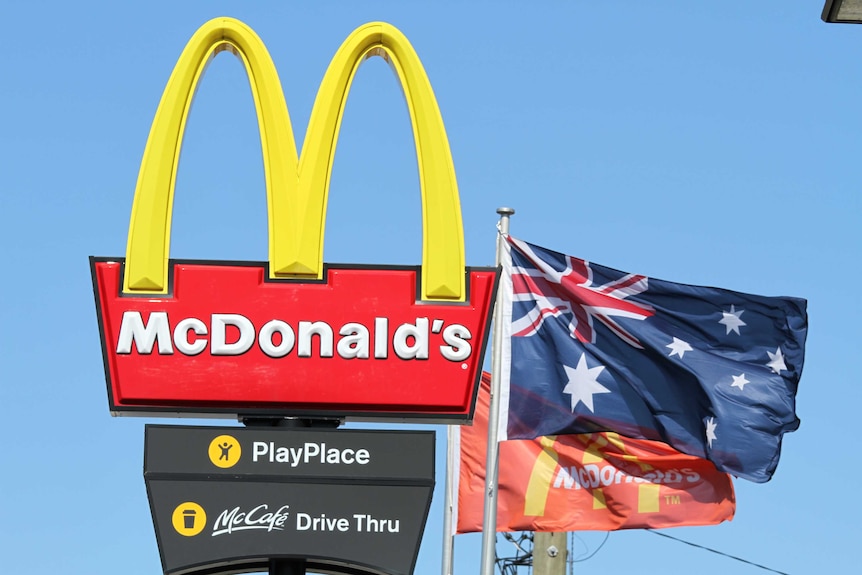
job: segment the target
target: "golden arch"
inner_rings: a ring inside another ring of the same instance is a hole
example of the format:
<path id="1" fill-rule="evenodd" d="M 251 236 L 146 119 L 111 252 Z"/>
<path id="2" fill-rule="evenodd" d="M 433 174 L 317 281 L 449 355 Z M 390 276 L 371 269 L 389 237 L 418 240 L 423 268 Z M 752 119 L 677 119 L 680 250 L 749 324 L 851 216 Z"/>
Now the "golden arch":
<path id="1" fill-rule="evenodd" d="M 537 456 L 532 469 L 525 495 L 524 516 L 544 516 L 547 501 L 556 469 L 559 464 L 559 455 L 554 447 L 557 436 L 539 437 L 542 450 Z M 649 464 L 639 461 L 638 456 L 627 453 L 626 444 L 620 435 L 614 431 L 590 434 L 582 434 L 577 437 L 585 444 L 582 461 L 583 464 L 596 463 L 607 460 L 604 451 L 611 444 L 621 455 L 622 459 L 638 464 L 643 472 L 653 469 Z M 638 493 L 638 512 L 642 513 L 658 511 L 658 484 L 639 484 Z M 605 508 L 604 492 L 600 487 L 591 491 L 594 509 Z"/>
<path id="2" fill-rule="evenodd" d="M 423 216 L 422 300 L 465 301 L 465 259 L 459 195 L 449 144 L 437 102 L 422 64 L 408 40 L 394 26 L 378 22 L 361 25 L 343 42 L 327 69 L 314 104 L 301 157 L 297 153 L 293 132 L 277 71 L 264 44 L 251 28 L 234 18 L 216 18 L 203 25 L 190 39 L 172 72 L 155 115 L 140 168 L 129 227 L 123 293 L 164 294 L 168 291 L 168 265 L 172 206 L 182 138 L 196 86 L 213 56 L 228 49 L 242 61 L 248 76 L 259 124 L 267 195 L 270 274 L 271 278 L 321 278 L 325 217 L 330 177 L 340 125 L 349 89 L 358 66 L 367 58 L 379 54 L 389 61 L 402 86 L 412 123 L 419 171 Z"/>
<path id="3" fill-rule="evenodd" d="M 524 516 L 544 516 L 546 503 L 554 473 L 558 465 L 559 456 L 554 447 L 556 436 L 544 436 L 539 439 L 542 450 L 537 456 L 532 469 L 525 494 Z"/>

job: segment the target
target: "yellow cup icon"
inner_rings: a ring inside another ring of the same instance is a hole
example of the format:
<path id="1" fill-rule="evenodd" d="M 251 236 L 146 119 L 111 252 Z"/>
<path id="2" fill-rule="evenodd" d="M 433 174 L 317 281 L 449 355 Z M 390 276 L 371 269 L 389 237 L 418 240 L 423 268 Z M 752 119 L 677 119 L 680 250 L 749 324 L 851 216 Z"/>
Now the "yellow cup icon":
<path id="1" fill-rule="evenodd" d="M 174 528 L 180 535 L 188 537 L 195 536 L 202 532 L 206 524 L 206 514 L 203 508 L 198 504 L 194 502 L 184 502 L 177 506 L 172 514 L 172 524 Z"/>

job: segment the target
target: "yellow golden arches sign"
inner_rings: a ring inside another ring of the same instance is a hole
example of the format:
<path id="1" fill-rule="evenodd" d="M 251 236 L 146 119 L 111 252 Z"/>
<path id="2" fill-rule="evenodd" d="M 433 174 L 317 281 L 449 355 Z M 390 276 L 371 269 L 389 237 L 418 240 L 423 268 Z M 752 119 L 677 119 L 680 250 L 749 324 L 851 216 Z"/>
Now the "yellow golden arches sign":
<path id="1" fill-rule="evenodd" d="M 169 239 L 173 199 L 181 142 L 196 86 L 214 54 L 228 49 L 241 59 L 248 75 L 260 129 L 267 194 L 269 226 L 269 272 L 271 278 L 321 278 L 325 214 L 329 183 L 339 129 L 349 88 L 359 64 L 370 56 L 381 55 L 390 62 L 399 79 L 405 95 L 414 132 L 422 195 L 423 217 L 422 300 L 464 301 L 466 296 L 463 230 L 457 185 L 448 141 L 437 103 L 421 62 L 407 39 L 392 25 L 372 22 L 356 29 L 340 47 L 323 78 L 312 112 L 301 157 L 297 155 L 293 132 L 275 66 L 261 39 L 246 24 L 232 18 L 217 18 L 206 23 L 195 33 L 183 51 L 163 93 L 146 146 L 137 183 L 129 230 L 123 293 L 168 294 Z"/>
<path id="2" fill-rule="evenodd" d="M 542 450 L 536 457 L 529 479 L 524 499 L 524 516 L 545 516 L 546 503 L 559 465 L 559 455 L 554 446 L 558 436 L 538 437 Z M 604 463 L 608 460 L 605 449 L 611 446 L 620 461 L 626 461 L 637 464 L 643 474 L 653 468 L 648 464 L 641 462 L 636 455 L 629 454 L 625 443 L 619 434 L 612 432 L 584 434 L 574 436 L 584 444 L 581 461 L 582 465 Z M 658 500 L 660 485 L 651 483 L 638 483 L 637 509 L 639 513 L 659 512 Z M 603 489 L 597 485 L 589 489 L 593 498 L 593 508 L 598 509 L 606 507 Z M 589 486 L 589 481 L 583 482 Z"/>
<path id="3" fill-rule="evenodd" d="M 466 267 L 459 197 L 450 150 L 437 103 L 418 57 L 404 36 L 389 24 L 373 23 L 357 28 L 339 48 L 325 74 L 313 108 L 301 157 L 298 153 L 276 68 L 260 38 L 245 23 L 220 17 L 201 26 L 185 47 L 167 83 L 149 134 L 135 192 L 125 258 L 90 258 L 111 411 L 115 413 L 298 417 L 376 420 L 413 419 L 443 423 L 469 421 L 473 415 L 499 270 Z M 336 142 L 349 88 L 360 63 L 372 55 L 383 55 L 395 70 L 406 97 L 416 144 L 423 209 L 423 251 L 421 267 L 322 263 L 326 203 Z M 169 259 L 172 205 L 181 144 L 195 90 L 210 59 L 225 49 L 240 57 L 247 73 L 259 123 L 267 196 L 269 235 L 268 262 L 209 262 Z"/>

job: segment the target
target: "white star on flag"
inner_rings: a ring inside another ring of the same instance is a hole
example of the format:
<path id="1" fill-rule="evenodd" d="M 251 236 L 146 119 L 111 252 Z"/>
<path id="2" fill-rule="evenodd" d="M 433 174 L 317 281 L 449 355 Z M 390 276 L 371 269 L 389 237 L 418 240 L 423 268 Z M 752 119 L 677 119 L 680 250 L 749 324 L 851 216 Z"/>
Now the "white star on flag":
<path id="1" fill-rule="evenodd" d="M 738 387 L 739 389 L 744 391 L 744 385 L 751 382 L 745 378 L 745 374 L 744 373 L 737 376 L 736 375 L 732 376 L 733 380 L 731 387 Z"/>
<path id="2" fill-rule="evenodd" d="M 682 359 L 686 351 L 692 351 L 693 349 L 688 343 L 674 336 L 672 343 L 664 346 L 672 350 L 671 351 L 668 356 L 671 357 L 677 355 Z"/>
<path id="3" fill-rule="evenodd" d="M 717 425 L 714 418 L 710 417 L 706 422 L 706 436 L 710 449 L 712 446 L 712 442 L 717 439 L 715 432 Z"/>
<path id="4" fill-rule="evenodd" d="M 597 381 L 599 374 L 605 369 L 604 366 L 600 366 L 588 369 L 585 354 L 582 353 L 578 363 L 577 368 L 574 369 L 566 365 L 563 366 L 569 381 L 564 389 L 564 393 L 571 394 L 571 408 L 573 413 L 578 402 L 582 402 L 591 412 L 594 412 L 593 395 L 599 393 L 607 393 L 611 392 Z"/>
<path id="5" fill-rule="evenodd" d="M 748 325 L 740 319 L 741 316 L 744 312 L 744 310 L 735 310 L 735 306 L 732 304 L 729 312 L 722 312 L 722 319 L 718 322 L 726 326 L 726 335 L 733 331 L 738 335 L 740 335 L 739 327 Z"/>
<path id="6" fill-rule="evenodd" d="M 767 351 L 770 361 L 766 365 L 771 368 L 774 373 L 779 374 L 783 370 L 787 370 L 782 351 L 779 346 L 774 353 Z"/>

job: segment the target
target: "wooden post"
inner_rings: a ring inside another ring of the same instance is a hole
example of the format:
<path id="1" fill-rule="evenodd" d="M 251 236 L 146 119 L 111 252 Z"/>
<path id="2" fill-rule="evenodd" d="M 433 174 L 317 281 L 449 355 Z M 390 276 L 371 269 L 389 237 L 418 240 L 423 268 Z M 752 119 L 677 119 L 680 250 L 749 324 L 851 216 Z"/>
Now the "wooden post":
<path id="1" fill-rule="evenodd" d="M 533 575 L 566 575 L 567 551 L 566 533 L 562 532 L 534 532 L 533 551 Z"/>

